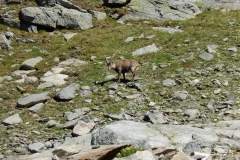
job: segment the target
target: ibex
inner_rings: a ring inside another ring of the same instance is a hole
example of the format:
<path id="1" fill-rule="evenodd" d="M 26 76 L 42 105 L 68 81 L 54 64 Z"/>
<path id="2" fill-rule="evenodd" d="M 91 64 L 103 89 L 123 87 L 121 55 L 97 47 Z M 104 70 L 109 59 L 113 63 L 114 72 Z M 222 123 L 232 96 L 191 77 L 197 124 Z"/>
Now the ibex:
<path id="1" fill-rule="evenodd" d="M 113 56 L 112 55 L 109 62 L 107 56 L 106 58 L 106 62 L 109 70 L 111 69 L 115 70 L 118 74 L 118 83 L 120 83 L 120 78 L 122 73 L 125 81 L 125 73 L 129 72 L 130 70 L 132 74 L 132 78 L 131 81 L 134 81 L 135 73 L 136 69 L 138 68 L 139 64 L 137 61 L 133 60 L 126 60 L 115 63 L 113 63 L 113 60 L 112 62 L 114 56 L 116 55 L 114 53 Z"/>

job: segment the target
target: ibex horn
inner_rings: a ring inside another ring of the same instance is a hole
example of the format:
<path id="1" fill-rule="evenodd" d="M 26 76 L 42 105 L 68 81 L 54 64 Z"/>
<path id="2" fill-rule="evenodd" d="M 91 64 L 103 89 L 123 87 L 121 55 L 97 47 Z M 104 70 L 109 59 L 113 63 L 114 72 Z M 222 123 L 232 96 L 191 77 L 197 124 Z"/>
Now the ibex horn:
<path id="1" fill-rule="evenodd" d="M 111 62 L 112 60 L 116 53 L 114 53 L 111 58 Z"/>

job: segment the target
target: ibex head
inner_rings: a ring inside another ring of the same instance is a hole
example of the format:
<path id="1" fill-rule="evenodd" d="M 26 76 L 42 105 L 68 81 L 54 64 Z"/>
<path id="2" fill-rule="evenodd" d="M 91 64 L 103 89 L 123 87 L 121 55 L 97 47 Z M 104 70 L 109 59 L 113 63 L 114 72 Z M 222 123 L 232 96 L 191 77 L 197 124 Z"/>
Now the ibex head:
<path id="1" fill-rule="evenodd" d="M 106 61 L 108 69 L 108 70 L 113 69 L 113 61 L 112 60 L 115 55 L 116 54 L 113 54 L 110 59 L 110 60 L 109 62 L 107 57 L 106 56 Z"/>
<path id="2" fill-rule="evenodd" d="M 114 62 L 112 61 L 114 56 L 116 55 L 114 53 L 112 57 L 111 55 L 110 62 L 106 56 L 106 60 L 107 66 L 109 70 L 111 69 L 115 70 L 118 74 L 118 83 L 120 83 L 120 77 L 122 73 L 125 81 L 125 73 L 129 72 L 130 70 L 133 76 L 132 79 L 132 81 L 134 81 L 135 73 L 135 72 L 138 67 L 139 63 L 137 61 L 133 60 L 129 60 L 121 61 L 116 63 L 112 63 Z"/>

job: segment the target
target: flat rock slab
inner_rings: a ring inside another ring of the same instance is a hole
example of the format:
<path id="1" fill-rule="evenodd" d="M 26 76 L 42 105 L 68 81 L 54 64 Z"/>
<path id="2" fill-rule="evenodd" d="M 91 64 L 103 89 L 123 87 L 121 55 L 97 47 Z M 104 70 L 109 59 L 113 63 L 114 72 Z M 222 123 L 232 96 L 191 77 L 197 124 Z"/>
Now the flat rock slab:
<path id="1" fill-rule="evenodd" d="M 161 49 L 157 48 L 155 44 L 151 44 L 153 45 L 149 45 L 142 48 L 138 49 L 133 52 L 132 51 L 132 56 L 138 56 L 146 54 L 148 54 L 156 52 L 160 50 Z"/>
<path id="2" fill-rule="evenodd" d="M 11 125 L 21 123 L 24 121 L 19 117 L 19 114 L 14 114 L 16 115 L 13 115 L 3 120 L 3 124 L 7 125 Z"/>
<path id="3" fill-rule="evenodd" d="M 127 121 L 123 120 L 124 121 L 119 121 L 106 126 L 92 133 L 92 144 L 95 145 L 99 145 L 120 144 L 130 144 L 143 148 L 163 147 L 167 147 L 171 146 L 171 145 L 167 137 L 160 134 L 157 130 L 149 128 L 149 126 L 145 123 L 140 123 L 131 121 Z"/>
<path id="4" fill-rule="evenodd" d="M 80 136 L 88 133 L 94 128 L 95 124 L 93 122 L 87 123 L 81 120 L 79 120 L 75 125 L 73 129 L 73 135 Z"/>
<path id="5" fill-rule="evenodd" d="M 88 63 L 86 62 L 78 59 L 72 58 L 70 59 L 65 60 L 67 61 L 60 62 L 58 66 L 80 66 Z"/>
<path id="6" fill-rule="evenodd" d="M 20 68 L 22 70 L 31 70 L 36 69 L 36 65 L 43 60 L 43 58 L 39 56 L 39 57 L 32 58 L 25 60 L 22 64 Z"/>
<path id="7" fill-rule="evenodd" d="M 154 30 L 162 31 L 167 32 L 171 34 L 173 34 L 179 32 L 183 32 L 183 30 L 173 28 L 167 27 L 153 27 Z"/>
<path id="8" fill-rule="evenodd" d="M 17 102 L 17 107 L 30 107 L 34 105 L 39 103 L 43 103 L 47 101 L 49 99 L 48 94 L 49 93 L 42 93 L 40 94 L 34 94 L 27 96 L 23 98 L 20 98 Z"/>
<path id="9" fill-rule="evenodd" d="M 75 92 L 80 86 L 80 85 L 76 83 L 72 83 L 74 84 L 71 84 L 64 88 L 59 92 L 56 94 L 55 98 L 59 100 L 70 100 L 74 98 L 75 96 Z"/>
<path id="10" fill-rule="evenodd" d="M 108 159 L 112 159 L 114 158 L 116 153 L 118 153 L 121 149 L 126 147 L 130 145 L 110 145 L 104 146 L 105 145 L 98 147 L 100 148 L 84 151 L 82 151 L 77 154 L 70 156 L 69 155 L 69 159 L 76 160 L 82 160 L 93 159 L 97 160 L 97 159 L 101 160 Z"/>
<path id="11" fill-rule="evenodd" d="M 65 158 L 65 156 L 73 155 L 79 153 L 79 152 L 81 149 L 78 145 L 73 144 L 69 145 L 61 146 L 54 150 L 52 153 L 57 155 L 57 156 L 61 158 Z"/>
<path id="12" fill-rule="evenodd" d="M 21 9 L 20 14 L 22 21 L 28 22 L 32 24 L 37 25 L 44 26 L 49 28 L 66 27 L 64 28 L 80 29 L 84 30 L 93 27 L 92 20 L 92 15 L 88 13 L 84 13 L 74 9 L 61 8 L 61 9 L 42 7 L 27 7 Z"/>

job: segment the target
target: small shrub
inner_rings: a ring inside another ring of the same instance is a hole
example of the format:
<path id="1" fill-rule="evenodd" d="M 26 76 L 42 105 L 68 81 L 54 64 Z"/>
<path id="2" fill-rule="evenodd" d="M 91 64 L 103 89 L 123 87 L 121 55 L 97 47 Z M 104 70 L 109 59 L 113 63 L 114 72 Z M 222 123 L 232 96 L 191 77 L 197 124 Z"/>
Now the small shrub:
<path id="1" fill-rule="evenodd" d="M 115 156 L 118 158 L 127 157 L 131 155 L 132 155 L 138 151 L 142 151 L 142 149 L 137 147 L 131 146 L 129 147 L 124 148 Z"/>

